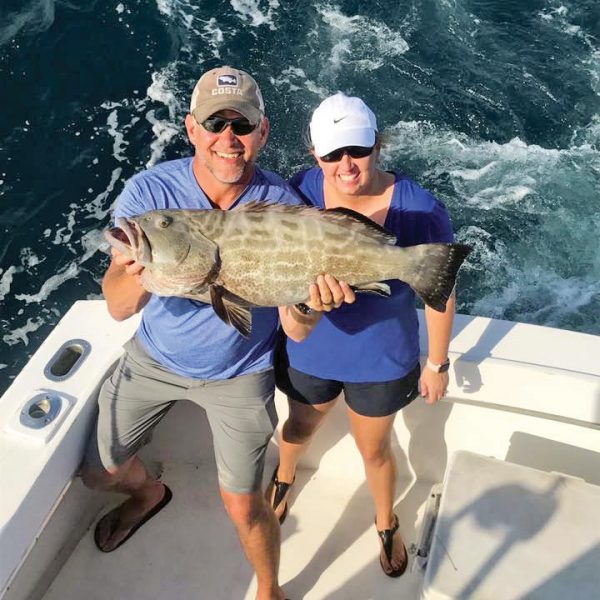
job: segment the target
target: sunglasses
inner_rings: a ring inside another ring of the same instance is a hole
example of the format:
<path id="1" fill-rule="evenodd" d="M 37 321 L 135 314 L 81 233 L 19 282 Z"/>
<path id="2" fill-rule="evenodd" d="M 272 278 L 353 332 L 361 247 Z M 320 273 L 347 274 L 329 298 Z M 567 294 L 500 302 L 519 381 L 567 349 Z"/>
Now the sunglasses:
<path id="1" fill-rule="evenodd" d="M 368 147 L 360 146 L 347 146 L 335 150 L 323 156 L 319 157 L 320 160 L 327 163 L 336 162 L 340 161 L 344 154 L 348 154 L 351 158 L 357 159 L 366 157 L 371 155 L 375 146 Z"/>
<path id="2" fill-rule="evenodd" d="M 201 123 L 204 129 L 212 133 L 218 134 L 225 130 L 227 126 L 231 126 L 232 133 L 237 136 L 244 136 L 249 134 L 254 131 L 258 124 L 253 124 L 245 118 L 228 119 L 216 116 L 209 117 Z"/>

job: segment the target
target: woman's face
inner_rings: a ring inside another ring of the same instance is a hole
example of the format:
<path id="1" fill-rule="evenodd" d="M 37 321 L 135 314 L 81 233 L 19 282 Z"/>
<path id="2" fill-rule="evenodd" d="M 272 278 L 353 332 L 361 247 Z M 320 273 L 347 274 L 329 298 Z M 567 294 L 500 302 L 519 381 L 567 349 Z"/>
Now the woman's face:
<path id="1" fill-rule="evenodd" d="M 319 166 L 323 172 L 326 184 L 332 187 L 341 194 L 353 196 L 356 195 L 368 195 L 375 180 L 379 155 L 379 145 L 375 144 L 372 153 L 368 156 L 361 158 L 352 158 L 346 151 L 338 162 L 325 162 L 315 155 L 314 150 L 312 151 Z"/>

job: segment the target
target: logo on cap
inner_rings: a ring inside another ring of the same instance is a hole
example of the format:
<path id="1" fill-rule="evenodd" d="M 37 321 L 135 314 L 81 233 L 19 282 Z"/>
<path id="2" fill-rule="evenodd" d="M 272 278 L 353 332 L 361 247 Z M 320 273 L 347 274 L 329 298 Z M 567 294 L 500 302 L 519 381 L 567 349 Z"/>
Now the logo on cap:
<path id="1" fill-rule="evenodd" d="M 238 81 L 237 76 L 233 75 L 219 75 L 217 81 L 217 85 L 220 86 L 236 86 L 238 85 Z"/>

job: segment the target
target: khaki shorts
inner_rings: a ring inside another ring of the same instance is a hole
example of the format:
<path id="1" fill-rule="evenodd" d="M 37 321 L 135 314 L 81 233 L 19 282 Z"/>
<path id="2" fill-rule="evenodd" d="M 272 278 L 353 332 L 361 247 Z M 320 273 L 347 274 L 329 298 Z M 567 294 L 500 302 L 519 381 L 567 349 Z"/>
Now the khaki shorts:
<path id="1" fill-rule="evenodd" d="M 224 380 L 201 380 L 185 377 L 174 373 L 150 357 L 140 342 L 135 337 L 125 345 L 125 353 L 111 377 L 102 386 L 99 397 L 99 415 L 88 445 L 85 458 L 86 468 L 110 469 L 120 465 L 137 453 L 147 440 L 152 429 L 159 423 L 177 400 L 189 400 L 205 408 L 211 430 L 220 486 L 228 492 L 242 494 L 253 492 L 260 489 L 267 445 L 277 424 L 277 416 L 274 403 L 274 378 L 272 369 Z"/>

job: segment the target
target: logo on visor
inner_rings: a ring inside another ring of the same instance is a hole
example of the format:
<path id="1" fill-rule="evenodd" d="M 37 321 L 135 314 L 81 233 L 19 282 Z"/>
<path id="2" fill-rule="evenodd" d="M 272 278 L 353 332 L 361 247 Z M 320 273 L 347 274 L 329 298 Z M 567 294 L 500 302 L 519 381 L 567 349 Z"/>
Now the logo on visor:
<path id="1" fill-rule="evenodd" d="M 237 76 L 233 75 L 220 75 L 219 77 L 218 75 L 217 85 L 220 86 L 237 86 L 238 84 Z"/>

